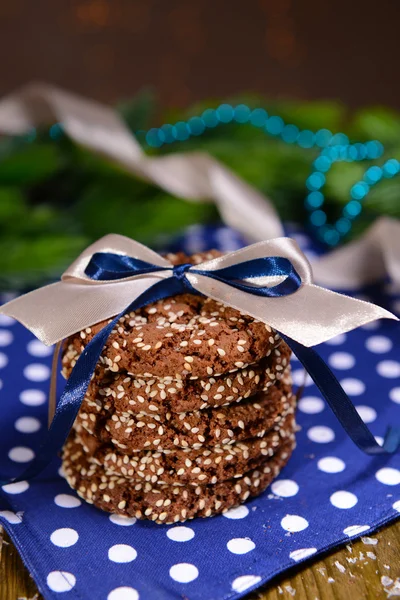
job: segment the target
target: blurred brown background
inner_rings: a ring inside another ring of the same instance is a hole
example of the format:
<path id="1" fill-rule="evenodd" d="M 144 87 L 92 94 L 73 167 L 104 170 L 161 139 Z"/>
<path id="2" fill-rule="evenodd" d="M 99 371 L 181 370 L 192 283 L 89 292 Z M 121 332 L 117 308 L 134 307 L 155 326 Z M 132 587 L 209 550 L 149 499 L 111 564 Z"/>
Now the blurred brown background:
<path id="1" fill-rule="evenodd" d="M 400 109 L 400 83 L 397 73 L 400 54 L 398 31 L 400 4 L 394 0 L 245 0 L 0 0 L 0 51 L 2 58 L 0 89 L 2 95 L 31 80 L 47 81 L 101 100 L 111 102 L 131 96 L 144 85 L 155 87 L 161 105 L 184 106 L 195 100 L 214 96 L 222 98 L 244 90 L 260 92 L 271 97 L 281 96 L 303 98 L 338 98 L 352 106 L 383 103 Z"/>

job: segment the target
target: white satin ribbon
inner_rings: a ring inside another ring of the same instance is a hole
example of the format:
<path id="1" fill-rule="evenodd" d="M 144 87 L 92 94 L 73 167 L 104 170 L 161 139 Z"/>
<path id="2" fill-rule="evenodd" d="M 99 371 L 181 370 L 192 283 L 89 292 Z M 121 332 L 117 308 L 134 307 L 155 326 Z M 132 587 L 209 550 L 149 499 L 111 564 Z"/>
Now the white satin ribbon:
<path id="1" fill-rule="evenodd" d="M 296 341 L 306 346 L 313 346 L 359 326 L 380 318 L 397 318 L 382 307 L 327 290 L 314 284 L 310 264 L 293 239 L 280 238 L 254 244 L 194 266 L 185 273 L 189 282 L 199 292 L 264 322 Z M 123 236 L 111 234 L 104 237 L 87 248 L 67 270 L 59 282 L 46 286 L 13 300 L 0 308 L 0 312 L 20 321 L 44 343 L 50 345 L 98 322 L 111 318 L 125 309 L 146 290 L 159 280 L 172 276 L 173 265 L 167 260 L 141 244 Z M 262 297 L 239 290 L 225 283 L 194 272 L 194 269 L 209 272 L 250 260 L 270 256 L 288 257 L 301 279 L 302 285 L 295 293 L 282 297 Z M 97 252 L 106 252 L 126 255 L 146 261 L 168 269 L 145 275 L 134 275 L 124 279 L 105 281 L 92 280 L 84 273 L 92 255 Z"/>
<path id="2" fill-rule="evenodd" d="M 113 109 L 91 100 L 87 100 L 46 84 L 32 84 L 11 95 L 0 100 L 0 132 L 11 135 L 28 133 L 32 127 L 60 121 L 67 135 L 80 144 L 111 159 L 136 175 L 164 189 L 172 194 L 190 201 L 215 202 L 224 221 L 253 242 L 283 236 L 283 228 L 272 202 L 212 157 L 204 153 L 178 153 L 160 157 L 147 157 L 125 124 Z M 376 222 L 368 232 L 358 240 L 313 261 L 315 280 L 323 285 L 345 289 L 354 289 L 383 278 L 388 273 L 400 286 L 400 222 L 384 217 Z"/>

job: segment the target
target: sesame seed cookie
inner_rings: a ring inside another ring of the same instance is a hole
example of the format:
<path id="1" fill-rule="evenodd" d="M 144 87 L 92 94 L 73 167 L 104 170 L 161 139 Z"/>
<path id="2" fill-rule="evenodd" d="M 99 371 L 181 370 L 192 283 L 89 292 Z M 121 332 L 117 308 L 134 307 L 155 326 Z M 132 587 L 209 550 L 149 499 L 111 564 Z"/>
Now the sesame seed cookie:
<path id="1" fill-rule="evenodd" d="M 254 437 L 262 437 L 282 415 L 293 409 L 291 387 L 279 382 L 275 386 L 271 386 L 268 391 L 257 394 L 246 400 L 234 405 L 185 413 L 167 413 L 164 419 L 157 415 L 140 413 L 133 415 L 123 413 L 103 414 L 86 413 L 80 410 L 76 422 L 99 439 L 106 441 L 110 440 L 120 449 L 131 452 L 149 449 L 200 448 L 204 446 L 226 445 Z"/>
<path id="2" fill-rule="evenodd" d="M 81 444 L 90 461 L 99 465 L 103 465 L 108 474 L 113 474 L 130 479 L 136 480 L 141 479 L 146 482 L 172 485 L 178 482 L 182 484 L 196 485 L 214 484 L 234 478 L 242 477 L 244 473 L 257 467 L 268 457 L 272 457 L 281 442 L 295 431 L 296 425 L 293 413 L 281 418 L 263 438 L 255 438 L 234 444 L 217 447 L 203 448 L 196 450 L 189 448 L 183 449 L 169 450 L 162 452 L 146 451 L 129 455 L 123 453 L 117 449 L 101 443 L 94 437 L 81 428 L 78 435 L 75 431 L 71 436 L 77 443 Z"/>
<path id="3" fill-rule="evenodd" d="M 103 350 L 100 362 L 103 372 L 117 373 L 121 371 L 144 377 L 171 377 L 178 380 L 202 377 L 218 376 L 238 369 L 237 362 L 243 366 L 255 363 L 267 356 L 281 343 L 281 338 L 271 327 L 239 311 L 207 297 L 186 293 L 150 304 L 121 318 L 109 338 Z M 83 349 L 108 322 L 104 321 L 69 337 L 64 348 L 63 364 L 67 370 L 69 365 L 73 366 Z M 173 264 L 191 263 L 196 264 L 209 256 L 214 257 L 221 254 L 214 250 L 210 253 L 187 256 L 181 253 L 167 256 Z"/>
<path id="4" fill-rule="evenodd" d="M 113 474 L 107 474 L 103 466 L 90 462 L 81 445 L 69 440 L 64 448 L 63 459 L 63 468 L 68 483 L 86 501 L 106 511 L 140 519 L 150 519 L 158 523 L 167 524 L 199 517 L 207 517 L 224 512 L 244 502 L 250 497 L 259 495 L 280 472 L 287 462 L 295 445 L 294 433 L 282 444 L 272 458 L 267 458 L 258 468 L 251 470 L 243 476 L 211 485 L 188 486 L 176 484 L 172 485 L 159 485 L 139 480 L 134 484 L 132 480 Z"/>
<path id="5" fill-rule="evenodd" d="M 156 414 L 163 417 L 169 412 L 178 413 L 200 410 L 211 407 L 224 406 L 240 401 L 262 391 L 266 391 L 278 380 L 282 378 L 284 371 L 288 365 L 291 351 L 283 341 L 280 346 L 274 349 L 269 357 L 256 364 L 239 369 L 233 373 L 216 377 L 180 380 L 169 378 L 145 378 L 135 377 L 126 373 L 112 373 L 100 380 L 95 379 L 91 382 L 87 391 L 82 409 L 88 413 L 92 412 L 97 413 L 113 410 L 133 415 L 139 413 Z"/>

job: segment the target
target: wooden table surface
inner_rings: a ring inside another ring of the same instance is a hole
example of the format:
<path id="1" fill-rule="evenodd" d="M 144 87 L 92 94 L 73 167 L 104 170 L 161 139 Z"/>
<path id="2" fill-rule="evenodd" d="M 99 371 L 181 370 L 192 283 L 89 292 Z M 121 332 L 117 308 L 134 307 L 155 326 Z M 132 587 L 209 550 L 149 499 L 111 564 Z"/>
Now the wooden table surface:
<path id="1" fill-rule="evenodd" d="M 400 597 L 400 521 L 384 528 L 379 532 L 354 542 L 349 542 L 346 547 L 323 557 L 291 572 L 289 576 L 280 577 L 259 591 L 248 596 L 245 600 L 311 600 L 376 600 Z M 43 600 L 8 536 L 0 531 L 0 600 Z"/>

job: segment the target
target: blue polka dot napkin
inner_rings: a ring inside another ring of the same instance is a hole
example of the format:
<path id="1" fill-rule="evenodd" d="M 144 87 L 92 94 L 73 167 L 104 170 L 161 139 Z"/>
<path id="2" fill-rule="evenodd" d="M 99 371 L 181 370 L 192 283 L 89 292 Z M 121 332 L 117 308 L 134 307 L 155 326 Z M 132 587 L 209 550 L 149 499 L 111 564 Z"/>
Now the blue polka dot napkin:
<path id="1" fill-rule="evenodd" d="M 298 445 L 290 462 L 277 479 L 263 495 L 221 516 L 191 521 L 181 525 L 163 526 L 107 514 L 81 501 L 64 481 L 58 458 L 39 479 L 5 486 L 0 491 L 0 522 L 6 527 L 45 598 L 72 600 L 231 600 L 239 598 L 294 565 L 394 519 L 400 515 L 400 456 L 371 458 L 360 452 L 346 436 L 310 379 L 306 378 L 305 390 L 298 409 Z M 46 427 L 47 397 L 52 352 L 11 319 L 0 315 L 0 399 L 2 408 L 0 446 L 0 467 L 14 475 L 32 458 Z M 400 364 L 399 325 L 388 321 L 372 324 L 321 345 L 319 351 L 334 370 L 364 420 L 379 440 L 389 423 L 400 423 Z M 193 227 L 179 242 L 180 247 L 190 251 L 214 247 L 226 250 L 239 247 L 242 243 L 237 234 L 225 227 L 208 230 Z M 400 290 L 392 290 L 390 284 L 384 288 L 364 290 L 362 294 L 400 314 Z M 296 233 L 295 237 L 308 255 L 315 252 L 304 233 Z M 304 374 L 299 363 L 293 359 L 294 383 L 303 384 Z"/>

